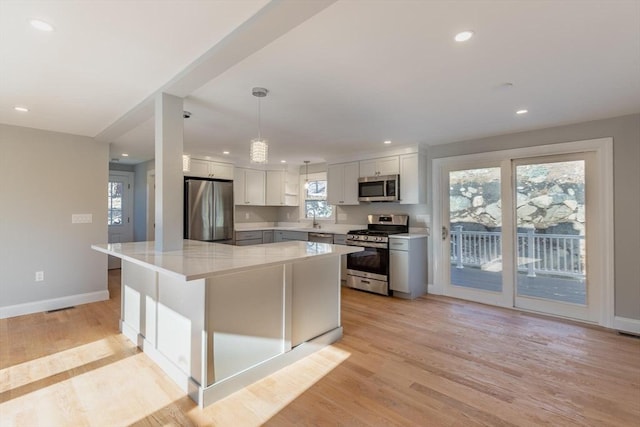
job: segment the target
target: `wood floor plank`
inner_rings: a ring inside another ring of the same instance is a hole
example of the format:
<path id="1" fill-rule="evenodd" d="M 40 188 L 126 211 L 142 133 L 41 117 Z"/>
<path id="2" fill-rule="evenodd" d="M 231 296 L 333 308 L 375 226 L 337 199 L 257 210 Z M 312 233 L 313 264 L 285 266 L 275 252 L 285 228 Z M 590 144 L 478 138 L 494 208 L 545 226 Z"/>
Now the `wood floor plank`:
<path id="1" fill-rule="evenodd" d="M 640 426 L 640 339 L 621 335 L 600 327 L 431 295 L 411 301 L 383 297 L 349 289 L 342 289 L 342 340 L 206 408 L 199 408 L 143 353 L 119 333 L 120 289 L 119 270 L 109 271 L 110 300 L 51 313 L 41 313 L 0 320 L 0 426 L 151 426 L 170 425 L 183 426 L 334 425 L 357 426 L 501 426 L 561 425 Z"/>

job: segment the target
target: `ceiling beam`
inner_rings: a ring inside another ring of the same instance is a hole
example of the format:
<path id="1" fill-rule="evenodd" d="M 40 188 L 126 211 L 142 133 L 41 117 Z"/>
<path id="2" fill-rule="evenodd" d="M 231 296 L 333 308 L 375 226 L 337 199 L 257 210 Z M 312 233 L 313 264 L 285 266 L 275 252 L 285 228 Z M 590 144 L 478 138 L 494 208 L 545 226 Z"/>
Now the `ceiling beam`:
<path id="1" fill-rule="evenodd" d="M 104 142 L 110 142 L 138 126 L 154 115 L 154 101 L 158 93 L 167 93 L 183 98 L 246 58 L 334 3 L 337 0 L 296 1 L 272 0 L 264 7 L 168 82 L 98 134 L 94 139 Z"/>

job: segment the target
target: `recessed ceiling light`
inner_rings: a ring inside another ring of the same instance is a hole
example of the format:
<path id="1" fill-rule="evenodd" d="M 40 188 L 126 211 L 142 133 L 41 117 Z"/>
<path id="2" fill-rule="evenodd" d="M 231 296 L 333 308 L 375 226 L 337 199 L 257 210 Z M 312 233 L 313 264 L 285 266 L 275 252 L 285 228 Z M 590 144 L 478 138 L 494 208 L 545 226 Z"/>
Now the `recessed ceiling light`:
<path id="1" fill-rule="evenodd" d="M 27 107 L 23 106 L 14 106 L 14 110 L 20 112 L 29 112 L 29 109 Z"/>
<path id="2" fill-rule="evenodd" d="M 282 160 L 279 162 L 283 163 L 286 163 L 286 160 Z"/>
<path id="3" fill-rule="evenodd" d="M 127 153 L 122 153 L 121 155 L 124 157 L 128 157 L 130 155 Z"/>
<path id="4" fill-rule="evenodd" d="M 474 31 L 466 30 L 468 31 L 463 31 L 457 34 L 456 35 L 454 39 L 458 42 L 462 42 L 467 41 L 474 35 Z"/>
<path id="5" fill-rule="evenodd" d="M 385 144 L 390 144 L 393 142 L 389 140 L 385 140 L 384 143 Z"/>
<path id="6" fill-rule="evenodd" d="M 516 111 L 516 114 L 521 115 L 528 113 L 528 110 L 526 109 L 521 109 Z"/>
<path id="7" fill-rule="evenodd" d="M 44 21 L 37 19 L 32 19 L 28 22 L 30 22 L 31 26 L 38 30 L 43 31 L 50 32 L 54 30 L 53 26 L 50 24 Z"/>
<path id="8" fill-rule="evenodd" d="M 225 155 L 229 155 L 231 153 L 228 151 L 223 151 L 224 156 Z"/>

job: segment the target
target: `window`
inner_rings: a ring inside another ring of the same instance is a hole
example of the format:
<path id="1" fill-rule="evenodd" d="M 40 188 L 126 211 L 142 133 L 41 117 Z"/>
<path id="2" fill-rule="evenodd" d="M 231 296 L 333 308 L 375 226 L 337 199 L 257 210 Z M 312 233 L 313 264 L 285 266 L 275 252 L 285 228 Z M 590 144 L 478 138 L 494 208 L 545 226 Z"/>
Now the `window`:
<path id="1" fill-rule="evenodd" d="M 123 191 L 124 187 L 123 182 L 111 181 L 108 184 L 108 225 L 122 225 L 123 221 L 122 220 L 122 201 Z"/>
<path id="2" fill-rule="evenodd" d="M 302 176 L 302 184 L 304 203 L 303 207 L 304 211 L 304 218 L 308 219 L 325 220 L 333 218 L 333 206 L 327 203 L 327 184 L 326 173 L 314 173 L 308 175 L 308 181 L 305 180 L 306 176 Z"/>

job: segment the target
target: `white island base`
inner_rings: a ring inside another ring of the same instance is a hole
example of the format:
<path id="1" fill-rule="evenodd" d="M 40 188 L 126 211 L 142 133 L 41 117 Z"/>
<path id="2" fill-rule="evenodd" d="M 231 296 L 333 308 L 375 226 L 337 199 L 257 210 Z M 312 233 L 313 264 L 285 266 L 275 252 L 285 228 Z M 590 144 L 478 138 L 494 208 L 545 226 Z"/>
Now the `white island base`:
<path id="1" fill-rule="evenodd" d="M 122 305 L 120 325 L 122 333 L 135 343 L 200 406 L 206 406 L 300 359 L 341 338 L 340 307 L 340 255 L 359 250 L 359 248 L 304 242 L 287 242 L 247 247 L 238 247 L 208 243 L 186 241 L 184 250 L 168 253 L 153 253 L 152 242 L 94 245 L 94 249 L 122 258 Z"/>

